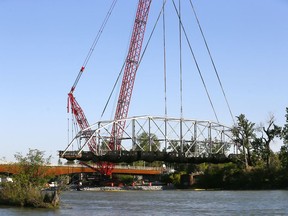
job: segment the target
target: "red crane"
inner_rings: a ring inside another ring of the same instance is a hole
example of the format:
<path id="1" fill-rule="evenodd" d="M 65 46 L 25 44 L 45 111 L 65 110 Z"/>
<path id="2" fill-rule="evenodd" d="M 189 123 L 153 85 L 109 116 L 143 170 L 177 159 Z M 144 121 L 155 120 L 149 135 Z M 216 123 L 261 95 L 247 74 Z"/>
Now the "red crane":
<path id="1" fill-rule="evenodd" d="M 73 94 L 78 82 L 81 77 L 90 58 L 95 48 L 107 22 L 114 8 L 117 1 L 115 0 L 112 3 L 104 20 L 97 35 L 94 40 L 92 45 L 88 53 L 74 83 L 69 93 L 68 94 L 67 112 L 71 111 L 75 118 L 80 129 L 82 130 L 86 129 L 85 131 L 85 138 L 88 145 L 90 151 L 97 155 L 98 151 L 98 148 L 97 143 L 95 137 L 93 137 L 89 141 L 89 136 L 90 138 L 93 133 L 92 129 L 87 129 L 90 126 L 84 112 L 81 107 L 76 100 Z M 103 162 L 98 161 L 97 164 L 101 173 L 103 174 L 110 175 L 113 168 L 114 167 L 110 164 Z"/>
<path id="2" fill-rule="evenodd" d="M 80 129 L 83 130 L 89 127 L 90 126 L 84 112 L 76 100 L 73 94 L 73 93 L 78 82 L 81 76 L 84 71 L 85 67 L 83 66 L 82 66 L 74 83 L 68 95 L 67 111 L 68 113 L 71 107 L 71 111 L 75 118 L 77 122 Z M 96 154 L 97 148 L 97 146 L 95 138 L 93 138 L 87 143 L 89 147 L 89 150 L 95 154 Z M 91 134 L 93 132 L 90 130 L 86 130 L 88 131 L 86 132 Z M 86 138 L 87 140 L 88 142 L 88 138 Z M 70 103 L 70 107 L 69 105 Z"/>
<path id="3" fill-rule="evenodd" d="M 76 100 L 73 94 L 73 93 L 78 82 L 85 68 L 86 67 L 82 66 L 74 84 L 71 89 L 68 95 L 68 100 L 67 111 L 69 112 L 70 108 L 69 103 L 71 107 L 71 112 L 72 112 L 77 122 L 80 129 L 82 130 L 86 129 L 85 136 L 86 142 L 88 141 L 89 150 L 94 153 L 93 154 L 97 155 L 98 151 L 97 150 L 98 148 L 97 143 L 95 137 L 93 137 L 89 140 L 93 133 L 94 132 L 90 129 L 86 130 L 89 128 L 89 124 L 87 119 L 82 109 Z M 111 163 L 106 162 L 102 161 L 97 161 L 96 164 L 98 168 L 92 168 L 100 172 L 101 174 L 110 176 L 114 167 L 115 166 Z M 80 163 L 82 164 L 90 167 L 92 167 L 87 164 L 83 162 Z"/>
<path id="4" fill-rule="evenodd" d="M 76 87 L 81 77 L 90 58 L 95 48 L 104 29 L 115 6 L 117 1 L 115 0 L 114 0 L 111 5 L 101 26 L 86 57 L 83 64 L 69 93 L 68 94 L 67 113 L 70 109 L 76 120 L 80 129 L 82 130 L 86 129 L 90 126 L 86 117 L 82 109 L 76 100 L 73 94 Z M 88 142 L 89 150 L 95 154 L 97 153 L 97 144 L 95 138 L 93 138 Z M 92 131 L 88 129 L 85 133 L 86 133 L 86 141 L 88 141 L 89 134 L 90 135 L 92 135 Z"/>
<path id="5" fill-rule="evenodd" d="M 139 65 L 140 55 L 145 32 L 149 11 L 152 0 L 139 0 L 132 35 L 130 41 L 129 49 L 125 64 L 125 68 L 120 91 L 117 104 L 114 120 L 119 120 L 127 118 L 133 88 L 137 70 Z M 123 135 L 124 130 L 126 122 L 127 121 L 123 120 L 113 124 L 111 135 L 111 139 L 109 145 L 111 150 L 120 150 L 120 144 L 121 144 L 120 140 Z"/>
<path id="6" fill-rule="evenodd" d="M 136 73 L 139 63 L 141 51 L 143 41 L 150 7 L 152 0 L 139 0 L 132 35 L 130 40 L 130 44 L 128 53 L 125 64 L 125 68 L 120 91 L 116 110 L 114 120 L 118 120 L 126 118 L 128 113 L 129 107 L 130 102 L 134 84 Z M 86 129 L 87 134 L 86 139 L 90 151 L 97 155 L 98 151 L 97 143 L 95 137 L 89 140 L 92 134 L 92 130 L 87 129 L 90 126 L 86 117 L 82 109 L 74 97 L 73 93 L 80 78 L 91 55 L 90 52 L 84 63 L 80 70 L 76 79 L 68 95 L 68 104 L 67 108 L 69 113 L 71 105 L 71 110 L 77 122 L 80 129 L 82 130 Z M 120 143 L 119 138 L 121 138 L 123 134 L 123 130 L 125 126 L 126 121 L 120 121 L 114 124 L 111 132 L 112 136 L 110 141 L 109 146 L 111 150 L 120 150 Z M 97 162 L 97 164 L 100 168 L 101 172 L 104 174 L 110 175 L 110 174 L 114 166 L 110 163 L 101 162 Z M 94 40 L 94 43 L 89 51 L 94 50 L 94 46 L 96 45 Z"/>

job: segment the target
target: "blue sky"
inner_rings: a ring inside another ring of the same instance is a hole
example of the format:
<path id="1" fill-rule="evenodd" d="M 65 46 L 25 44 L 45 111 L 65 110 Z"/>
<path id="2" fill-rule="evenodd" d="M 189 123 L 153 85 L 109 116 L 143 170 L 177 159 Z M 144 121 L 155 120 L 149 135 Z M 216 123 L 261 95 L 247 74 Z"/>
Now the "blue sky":
<path id="1" fill-rule="evenodd" d="M 1 110 L 0 142 L 1 148 L 0 158 L 4 157 L 9 161 L 13 160 L 16 152 L 26 153 L 29 148 L 43 150 L 57 161 L 57 150 L 63 150 L 68 143 L 66 105 L 68 93 L 72 85 L 107 12 L 112 1 L 30 0 L 0 0 L 0 64 L 1 82 L 0 86 Z M 222 0 L 213 1 L 203 0 L 193 0 L 195 7 L 234 116 L 244 113 L 249 120 L 258 124 L 267 120 L 270 113 L 274 114 L 279 125 L 284 125 L 285 106 L 287 107 L 288 33 L 288 0 L 236 0 L 232 1 Z M 109 94 L 123 63 L 128 47 L 137 4 L 136 0 L 119 0 L 79 83 L 75 91 L 75 97 L 81 105 L 90 123 L 98 121 Z M 150 114 L 164 116 L 163 57 L 162 22 L 159 22 L 137 74 L 130 109 L 129 116 Z M 233 123 L 202 40 L 188 1 L 182 0 L 183 23 L 188 35 L 216 110 L 220 122 L 229 126 Z M 183 115 L 188 118 L 216 120 L 184 38 L 183 39 Z M 167 94 L 168 116 L 180 117 L 179 76 L 179 54 L 178 22 L 171 1 L 167 0 L 166 12 Z M 146 31 L 145 44 L 158 15 L 162 1 L 154 0 L 152 3 Z M 111 119 L 114 115 L 114 103 L 119 95 L 115 93 L 102 120 Z"/>

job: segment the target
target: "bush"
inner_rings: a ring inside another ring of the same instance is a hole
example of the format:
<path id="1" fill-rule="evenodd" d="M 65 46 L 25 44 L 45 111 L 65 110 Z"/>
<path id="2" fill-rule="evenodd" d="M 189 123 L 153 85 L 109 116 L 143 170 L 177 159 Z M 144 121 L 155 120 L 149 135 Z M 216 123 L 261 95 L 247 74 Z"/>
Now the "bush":
<path id="1" fill-rule="evenodd" d="M 45 185 L 51 177 L 44 175 L 47 169 L 45 165 L 49 164 L 50 156 L 48 159 L 44 159 L 44 153 L 38 150 L 29 150 L 29 152 L 25 157 L 18 153 L 19 154 L 14 155 L 18 162 L 16 164 L 19 168 L 17 173 L 13 177 L 13 182 L 8 182 L 1 184 L 2 188 L 0 191 L 0 203 L 8 205 L 12 205 L 24 207 L 40 207 L 44 208 L 51 207 L 56 207 L 59 203 L 58 194 L 57 190 L 50 199 L 47 199 L 47 196 L 45 192 L 43 194 L 42 190 L 45 186 Z"/>

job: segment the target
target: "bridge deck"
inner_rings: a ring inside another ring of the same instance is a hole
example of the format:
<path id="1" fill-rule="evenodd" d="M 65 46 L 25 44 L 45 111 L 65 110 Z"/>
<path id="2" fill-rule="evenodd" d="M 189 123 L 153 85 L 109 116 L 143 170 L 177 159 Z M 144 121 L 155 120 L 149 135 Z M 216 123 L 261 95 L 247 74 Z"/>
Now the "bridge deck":
<path id="1" fill-rule="evenodd" d="M 162 173 L 164 171 L 160 168 L 146 167 L 127 167 L 117 166 L 112 170 L 112 174 L 121 174 L 142 175 L 157 175 Z M 65 165 L 61 166 L 48 166 L 47 175 L 51 174 L 52 175 L 65 175 L 75 173 L 91 173 L 95 172 L 94 170 L 88 167 L 83 166 L 79 165 L 74 165 L 70 166 L 68 165 Z M 6 173 L 15 174 L 19 171 L 17 165 L 9 164 L 0 164 L 0 173 Z"/>
<path id="2" fill-rule="evenodd" d="M 185 163 L 200 164 L 205 162 L 210 163 L 225 163 L 233 161 L 233 155 L 226 156 L 225 154 L 212 154 L 205 156 L 204 155 L 200 156 L 187 157 L 184 153 L 173 152 L 147 151 L 110 151 L 105 154 L 100 156 L 95 154 L 90 151 L 83 151 L 80 153 L 77 151 L 68 151 L 64 152 L 59 150 L 59 157 L 69 160 L 92 161 L 96 162 L 99 161 L 106 161 L 114 163 L 122 163 L 120 162 L 131 163 L 137 161 L 144 161 L 149 162 L 158 161 L 162 161 L 166 163 Z"/>

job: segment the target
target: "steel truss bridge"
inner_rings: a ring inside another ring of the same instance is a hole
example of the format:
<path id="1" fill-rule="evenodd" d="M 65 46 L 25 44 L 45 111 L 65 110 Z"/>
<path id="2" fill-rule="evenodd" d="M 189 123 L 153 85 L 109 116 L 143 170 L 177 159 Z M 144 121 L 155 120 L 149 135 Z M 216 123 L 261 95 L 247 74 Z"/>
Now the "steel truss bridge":
<path id="1" fill-rule="evenodd" d="M 204 162 L 219 163 L 229 162 L 234 159 L 235 147 L 231 137 L 231 128 L 221 124 L 210 121 L 164 117 L 142 116 L 137 116 L 125 119 L 106 121 L 100 121 L 85 129 L 80 131 L 72 140 L 64 151 L 59 151 L 59 156 L 69 160 L 92 161 L 96 162 L 101 161 L 105 161 L 115 163 L 125 162 L 130 163 L 141 160 L 148 162 L 161 161 L 171 163 L 200 163 Z M 126 127 L 120 129 L 123 130 L 123 136 L 118 138 L 116 134 L 111 134 L 112 127 L 119 126 L 124 121 L 126 121 Z M 87 146 L 93 138 L 96 144 L 95 152 L 89 151 Z M 111 147 L 111 140 L 114 141 L 115 148 Z M 120 144 L 120 149 L 115 146 Z"/>

